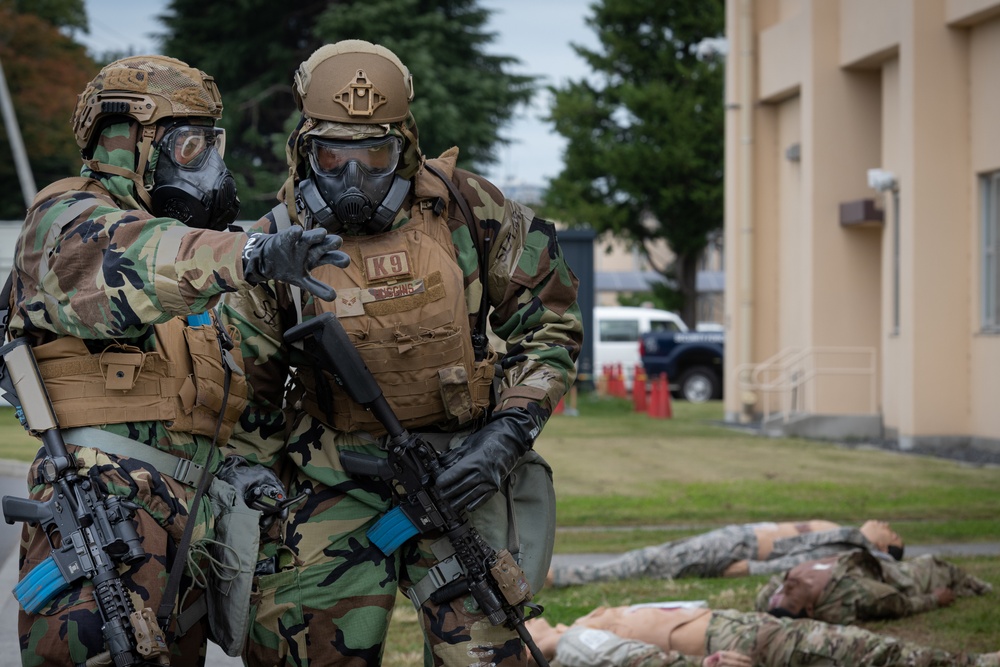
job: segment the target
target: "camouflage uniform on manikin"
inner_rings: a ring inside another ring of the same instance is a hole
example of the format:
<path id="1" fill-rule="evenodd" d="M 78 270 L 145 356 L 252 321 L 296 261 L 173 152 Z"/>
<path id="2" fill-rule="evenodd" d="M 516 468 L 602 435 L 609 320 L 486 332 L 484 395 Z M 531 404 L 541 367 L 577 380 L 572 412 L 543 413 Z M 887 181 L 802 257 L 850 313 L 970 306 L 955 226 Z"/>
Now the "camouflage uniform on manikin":
<path id="1" fill-rule="evenodd" d="M 289 516 L 283 548 L 264 554 L 275 557 L 276 573 L 260 576 L 253 597 L 255 620 L 245 658 L 248 665 L 379 665 L 397 590 L 410 588 L 437 560 L 429 550 L 430 541 L 412 539 L 388 556 L 371 543 L 365 533 L 392 505 L 389 487 L 382 482 L 345 473 L 337 455 L 344 449 L 384 457 L 379 440 L 363 431 L 347 432 L 333 428 L 314 406 L 295 415 L 286 450 L 247 450 L 240 453 L 263 463 L 291 461 L 290 495 L 309 488 L 313 494 Z M 471 208 L 476 220 L 469 226 L 439 179 L 427 172 L 417 145 L 416 123 L 410 117 L 387 128 L 404 140 L 400 173 L 416 183 L 387 231 L 370 238 L 424 236 L 410 258 L 437 244 L 446 264 L 457 265 L 456 282 L 445 277 L 437 286 L 466 303 L 469 324 L 462 324 L 466 337 L 479 312 L 484 281 L 487 285 L 493 332 L 507 343 L 507 360 L 500 400 L 502 407 L 535 401 L 549 413 L 573 381 L 583 331 L 576 301 L 576 280 L 562 255 L 553 226 L 522 205 L 506 199 L 496 187 L 478 175 L 455 169 L 452 178 Z M 490 625 L 468 595 L 442 604 L 424 603 L 419 615 L 435 664 L 524 664 L 526 655 L 519 637 L 507 627 Z M 287 351 L 281 344 L 283 332 L 298 320 L 288 291 L 259 288 L 226 301 L 241 313 L 232 319 L 244 339 L 263 351 L 250 371 L 280 382 L 289 368 L 309 365 L 297 350 Z M 347 319 L 342 308 L 358 306 L 333 271 L 315 275 L 338 290 L 337 314 L 347 327 L 357 325 L 360 310 Z M 293 391 L 289 407 L 297 409 L 323 391 L 315 386 L 311 368 L 295 380 L 307 395 Z M 475 228 L 481 244 L 488 229 L 491 235 L 488 276 L 485 280 L 470 229 Z M 363 265 L 367 238 L 345 236 L 345 248 L 352 256 L 352 267 Z M 351 139 L 352 130 L 363 134 L 369 126 L 318 125 L 310 119 L 300 125 L 300 131 L 326 127 Z M 427 435 L 445 448 L 463 440 L 469 426 L 454 431 Z M 302 304 L 304 321 L 317 315 L 317 301 L 307 297 Z M 290 162 L 302 161 L 296 132 L 289 140 Z M 436 163 L 449 174 L 454 168 L 454 154 Z M 453 271 L 443 263 L 436 267 L 447 277 Z M 436 201 L 449 204 L 431 215 Z M 504 503 L 499 493 L 486 504 Z M 404 352 L 397 365 L 408 364 Z"/>
<path id="2" fill-rule="evenodd" d="M 938 667 L 972 665 L 983 667 L 999 665 L 996 654 L 955 654 L 918 645 L 868 631 L 858 627 L 832 625 L 809 619 L 780 619 L 758 612 L 739 612 L 731 610 L 715 610 L 706 633 L 706 654 L 724 650 L 736 651 L 749 655 L 762 667 L 794 667 L 812 665 L 839 665 L 843 667 Z"/>
<path id="3" fill-rule="evenodd" d="M 876 549 L 856 528 L 844 528 L 796 535 L 776 540 L 772 552 L 767 560 L 754 560 L 758 547 L 754 529 L 758 524 L 730 525 L 704 534 L 630 551 L 606 562 L 580 566 L 556 565 L 552 567 L 553 582 L 556 587 L 641 577 L 672 579 L 688 577 L 720 577 L 729 566 L 738 561 L 748 560 L 750 574 L 766 574 L 784 570 L 798 563 L 853 549 Z"/>
<path id="4" fill-rule="evenodd" d="M 85 356 L 39 364 L 53 397 L 67 365 L 79 365 L 125 345 L 150 361 L 152 350 L 167 341 L 158 339 L 165 332 L 186 336 L 184 316 L 211 311 L 223 293 L 246 288 L 241 253 L 248 235 L 190 228 L 171 218 L 154 217 L 141 205 L 132 180 L 121 175 L 99 174 L 84 166 L 81 178 L 47 188 L 30 208 L 14 251 L 15 276 L 10 336 L 28 336 L 38 354 L 47 347 L 68 345 Z M 196 521 L 192 544 L 215 537 L 211 504 L 202 501 L 195 517 L 188 513 L 196 489 L 160 472 L 142 460 L 70 445 L 82 475 L 96 480 L 112 494 L 125 497 L 139 506 L 135 519 L 146 558 L 120 569 L 122 581 L 136 609 L 158 608 L 181 534 L 189 521 Z M 23 665 L 80 664 L 106 649 L 90 581 L 84 579 L 66 590 L 35 615 L 19 611 L 18 627 Z M 213 468 L 223 459 L 220 449 L 211 446 L 216 417 L 206 408 L 204 426 L 199 433 L 176 429 L 180 422 L 129 419 L 120 415 L 116 423 L 89 422 L 98 428 Z M 125 172 L 135 170 L 139 125 L 122 121 L 104 127 L 91 164 Z M 172 626 L 165 636 L 173 664 L 201 665 L 206 649 L 207 622 L 203 618 L 178 639 Z M 52 551 L 40 529 L 24 525 L 20 553 L 21 578 Z M 49 498 L 53 490 L 40 479 L 37 459 L 28 476 L 31 499 Z M 210 347 L 204 363 L 223 364 L 213 324 L 201 327 Z M 204 592 L 185 574 L 180 590 L 185 609 L 197 601 Z M 235 372 L 227 410 L 238 413 L 237 389 L 243 382 Z M 99 415 L 112 415 L 119 406 L 113 398 L 100 401 Z M 145 62 L 134 69 L 155 84 L 154 65 Z M 203 114 L 217 117 L 222 105 Z M 218 444 L 228 437 L 231 421 Z"/>
<path id="5" fill-rule="evenodd" d="M 816 566 L 824 568 L 829 579 L 805 614 L 810 618 L 836 624 L 850 624 L 866 620 L 900 618 L 936 609 L 939 605 L 933 590 L 949 587 L 958 597 L 984 594 L 992 590 L 991 585 L 965 572 L 961 568 L 931 555 L 926 555 L 899 562 L 885 558 L 877 558 L 869 552 L 860 550 L 825 559 L 803 563 L 782 576 L 773 577 L 758 593 L 755 606 L 758 611 L 769 611 L 771 599 L 787 581 L 801 569 Z"/>
<path id="6" fill-rule="evenodd" d="M 553 667 L 700 667 L 704 656 L 721 651 L 735 651 L 751 657 L 755 667 L 799 667 L 836 665 L 840 667 L 995 667 L 1000 664 L 996 654 L 956 654 L 921 646 L 851 626 L 838 626 L 807 619 L 779 619 L 757 612 L 744 613 L 732 610 L 715 610 L 706 632 L 705 651 L 699 656 L 687 656 L 636 640 L 622 638 L 610 632 L 577 626 L 572 627 L 560 638 Z"/>

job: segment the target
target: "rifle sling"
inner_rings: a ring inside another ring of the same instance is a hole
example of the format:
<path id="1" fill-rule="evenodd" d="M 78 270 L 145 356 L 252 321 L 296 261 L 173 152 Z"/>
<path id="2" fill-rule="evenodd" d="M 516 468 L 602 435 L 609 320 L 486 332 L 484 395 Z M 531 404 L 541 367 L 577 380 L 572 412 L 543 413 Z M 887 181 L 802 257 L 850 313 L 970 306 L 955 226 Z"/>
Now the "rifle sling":
<path id="1" fill-rule="evenodd" d="M 480 281 L 482 285 L 482 294 L 480 307 L 477 317 L 475 331 L 480 341 L 485 345 L 488 308 L 488 256 L 492 239 L 487 228 L 487 234 L 481 244 L 475 228 L 475 218 L 467 201 L 452 180 L 439 169 L 429 163 L 425 163 L 425 167 L 445 184 L 456 204 L 459 208 L 469 229 L 474 244 L 479 252 Z M 475 337 L 473 342 L 479 344 Z M 477 355 L 483 351 L 477 350 Z"/>
<path id="2" fill-rule="evenodd" d="M 202 470 L 188 513 L 188 520 L 177 548 L 175 559 L 171 566 L 169 576 L 157 614 L 157 622 L 165 634 L 169 629 L 171 614 L 176 604 L 181 603 L 178 598 L 181 580 L 185 566 L 200 503 L 213 477 L 206 465 Z M 215 448 L 224 419 L 225 410 L 229 397 L 232 372 L 231 364 L 223 363 L 224 377 L 222 404 L 210 448 Z M 224 342 L 229 338 L 217 320 L 215 321 L 220 333 L 219 340 L 220 351 L 224 361 L 228 352 Z M 178 631 L 178 636 L 183 635 L 185 631 Z M 186 619 L 193 622 L 193 618 Z"/>
<path id="3" fill-rule="evenodd" d="M 407 592 L 408 596 L 415 608 L 419 611 L 423 603 L 437 590 L 465 574 L 464 570 L 448 538 L 441 538 L 431 545 L 431 551 L 438 562 L 433 566 L 429 568 L 426 574 L 420 581 L 413 584 Z"/>
<path id="4" fill-rule="evenodd" d="M 91 427 L 77 427 L 62 430 L 63 439 L 68 444 L 97 449 L 106 453 L 133 458 L 149 464 L 162 474 L 167 475 L 188 486 L 197 486 L 204 467 L 190 460 L 178 457 L 135 440 L 106 431 Z"/>

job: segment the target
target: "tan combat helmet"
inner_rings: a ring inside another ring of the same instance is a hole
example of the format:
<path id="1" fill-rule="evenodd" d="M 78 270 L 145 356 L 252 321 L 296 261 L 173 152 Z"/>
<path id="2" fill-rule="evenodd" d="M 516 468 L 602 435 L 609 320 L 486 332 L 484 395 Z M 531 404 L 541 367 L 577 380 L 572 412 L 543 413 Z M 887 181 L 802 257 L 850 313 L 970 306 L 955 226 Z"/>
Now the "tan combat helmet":
<path id="1" fill-rule="evenodd" d="M 135 182 L 139 195 L 148 206 L 150 202 L 142 177 L 149 160 L 158 120 L 173 117 L 202 117 L 217 119 L 221 117 L 223 107 L 221 97 L 213 78 L 202 71 L 174 58 L 156 55 L 144 55 L 120 59 L 105 66 L 78 97 L 78 102 L 71 120 L 75 137 L 87 164 L 92 170 L 124 176 Z M 139 162 L 135 172 L 91 160 L 92 151 L 103 125 L 102 119 L 123 116 L 136 120 L 142 127 L 139 148 Z"/>
<path id="2" fill-rule="evenodd" d="M 345 40 L 318 48 L 299 68 L 294 77 L 294 94 L 297 105 L 305 117 L 348 124 L 384 124 L 397 123 L 406 119 L 413 96 L 412 76 L 397 56 L 385 47 L 361 40 Z"/>

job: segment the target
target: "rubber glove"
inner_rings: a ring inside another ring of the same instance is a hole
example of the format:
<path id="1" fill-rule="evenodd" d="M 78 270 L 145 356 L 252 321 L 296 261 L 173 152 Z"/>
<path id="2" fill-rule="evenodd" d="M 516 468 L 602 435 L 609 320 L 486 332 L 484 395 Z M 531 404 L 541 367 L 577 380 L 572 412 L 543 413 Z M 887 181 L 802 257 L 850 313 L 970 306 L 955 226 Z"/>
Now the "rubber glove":
<path id="1" fill-rule="evenodd" d="M 320 265 L 333 265 L 344 269 L 350 262 L 349 255 L 338 250 L 342 244 L 341 237 L 321 229 L 304 230 L 301 226 L 294 226 L 274 234 L 252 234 L 243 250 L 244 274 L 247 281 L 254 284 L 275 280 L 298 286 L 323 300 L 332 301 L 337 295 L 333 288 L 311 277 L 310 271 Z"/>
<path id="2" fill-rule="evenodd" d="M 435 483 L 442 496 L 459 511 L 473 511 L 494 495 L 522 456 L 532 448 L 535 439 L 540 431 L 542 420 L 525 409 L 515 408 L 495 413 L 492 418 L 483 428 L 469 436 L 464 443 L 442 456 L 440 460 L 445 470 L 438 475 Z"/>

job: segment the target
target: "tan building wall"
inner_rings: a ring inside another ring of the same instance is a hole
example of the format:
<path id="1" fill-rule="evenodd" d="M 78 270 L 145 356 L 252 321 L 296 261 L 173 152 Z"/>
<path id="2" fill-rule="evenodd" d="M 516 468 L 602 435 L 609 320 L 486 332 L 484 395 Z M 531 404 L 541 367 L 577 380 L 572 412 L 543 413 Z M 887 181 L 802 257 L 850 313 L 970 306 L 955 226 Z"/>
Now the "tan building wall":
<path id="1" fill-rule="evenodd" d="M 824 416 L 826 424 L 840 420 L 847 435 L 858 417 L 877 417 L 881 432 L 907 446 L 982 445 L 1000 447 L 1000 412 L 994 404 L 1000 393 L 1000 333 L 982 327 L 982 174 L 1000 170 L 1000 114 L 1000 0 L 727 0 L 727 34 L 730 45 L 726 87 L 726 299 L 727 337 L 725 406 L 728 419 Z M 895 175 L 896 189 L 878 192 L 869 183 L 868 170 L 878 168 Z M 853 215 L 864 200 L 872 200 L 865 216 Z"/>

